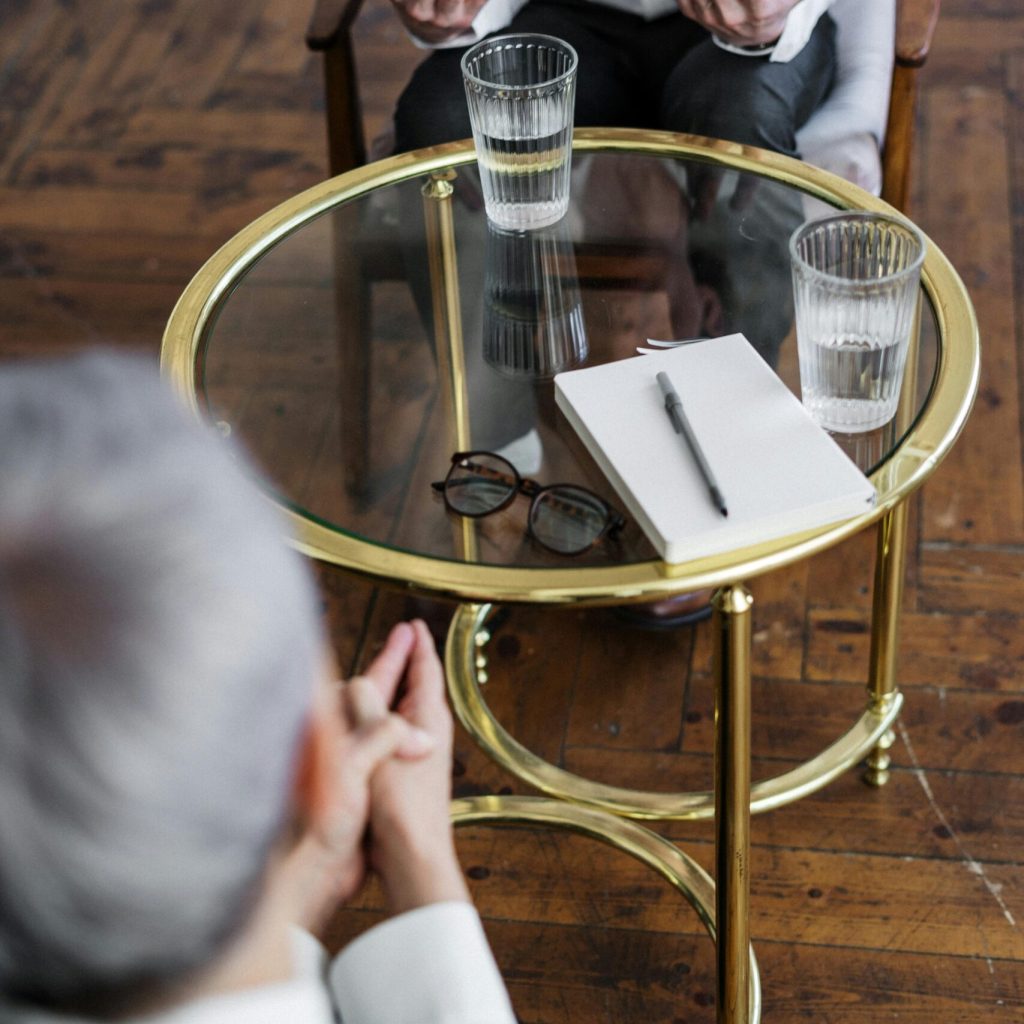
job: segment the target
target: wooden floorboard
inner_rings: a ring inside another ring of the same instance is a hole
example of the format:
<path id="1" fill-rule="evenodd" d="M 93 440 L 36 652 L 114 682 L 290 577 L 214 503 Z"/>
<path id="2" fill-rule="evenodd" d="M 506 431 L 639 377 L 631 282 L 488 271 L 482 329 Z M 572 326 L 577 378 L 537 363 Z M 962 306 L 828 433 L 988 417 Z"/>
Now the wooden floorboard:
<path id="1" fill-rule="evenodd" d="M 764 980 L 766 1021 L 870 1022 L 1019 1021 L 1024 1013 L 1024 469 L 1024 314 L 1024 12 L 1018 0 L 946 0 L 932 55 L 923 73 L 912 213 L 962 274 L 976 306 L 985 351 L 979 401 L 959 444 L 915 502 L 899 671 L 908 702 L 897 732 L 890 785 L 873 791 L 852 771 L 824 791 L 753 821 L 752 927 Z M 325 154 L 319 62 L 301 43 L 309 4 L 271 0 L 2 0 L 0 43 L 0 359 L 9 360 L 106 344 L 156 355 L 171 307 L 195 270 L 220 244 L 260 213 L 324 177 Z M 474 827 L 459 834 L 460 849 L 523 1022 L 713 1021 L 711 947 L 680 895 L 631 862 L 588 840 L 559 834 Z M 706 628 L 661 635 L 638 634 L 604 610 L 559 613 L 517 608 L 497 627 L 490 645 L 488 699 L 500 719 L 537 754 L 618 786 L 704 789 L 710 784 L 713 734 L 709 636 Z M 754 771 L 759 778 L 786 770 L 842 734 L 860 707 L 868 641 L 872 539 L 864 537 L 759 583 L 754 625 Z M 364 664 L 398 615 L 425 614 L 439 635 L 452 608 L 369 587 L 320 569 L 325 615 L 341 665 L 349 672 Z M 356 26 L 368 137 L 385 131 L 395 99 L 417 55 L 384 0 L 369 0 Z M 459 732 L 455 768 L 456 793 L 524 792 Z M 707 821 L 658 826 L 710 868 L 713 836 Z M 377 918 L 373 892 L 333 922 L 329 938 L 336 945 Z M 327 408 L 315 439 L 279 437 L 279 443 L 317 443 L 330 459 L 339 432 Z M 295 486 L 337 487 L 330 479 L 303 478 Z"/>

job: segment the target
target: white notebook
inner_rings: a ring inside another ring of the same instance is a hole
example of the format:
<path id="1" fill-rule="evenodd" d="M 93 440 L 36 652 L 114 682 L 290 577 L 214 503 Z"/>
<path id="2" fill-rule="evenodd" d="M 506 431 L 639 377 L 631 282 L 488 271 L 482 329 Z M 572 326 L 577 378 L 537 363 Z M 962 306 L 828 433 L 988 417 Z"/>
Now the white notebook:
<path id="1" fill-rule="evenodd" d="M 556 402 L 665 562 L 679 562 L 743 547 L 849 518 L 867 511 L 876 502 L 873 485 L 821 427 L 814 422 L 800 402 L 740 333 L 652 354 L 562 373 L 555 377 Z M 725 498 L 728 517 L 714 507 L 694 457 L 670 421 L 655 374 L 665 370 L 682 401 L 683 408 Z"/>

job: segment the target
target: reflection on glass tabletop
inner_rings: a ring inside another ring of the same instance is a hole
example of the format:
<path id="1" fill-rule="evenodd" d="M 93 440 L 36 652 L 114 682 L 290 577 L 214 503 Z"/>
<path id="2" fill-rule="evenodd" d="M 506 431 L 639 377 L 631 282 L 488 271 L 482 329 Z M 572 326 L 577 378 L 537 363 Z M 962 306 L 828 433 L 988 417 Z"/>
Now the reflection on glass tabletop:
<path id="1" fill-rule="evenodd" d="M 563 484 L 587 489 L 618 510 L 623 505 L 554 403 L 552 376 L 561 370 L 631 357 L 651 339 L 712 338 L 741 331 L 796 394 L 799 386 L 787 241 L 795 227 L 830 208 L 797 189 L 751 173 L 663 156 L 598 151 L 575 154 L 569 213 L 554 226 L 520 234 L 498 231 L 485 219 L 475 163 L 454 167 L 450 207 L 455 270 L 446 293 L 431 276 L 430 252 L 440 244 L 424 220 L 423 174 L 366 191 L 303 221 L 270 246 L 238 276 L 206 327 L 196 381 L 201 404 L 254 452 L 287 506 L 330 529 L 377 545 L 434 558 L 523 568 L 647 562 L 655 553 L 633 521 L 576 555 L 560 554 L 537 542 L 528 527 L 530 500 L 513 500 L 497 513 L 473 519 L 453 514 L 432 483 L 444 479 L 456 450 L 487 450 L 503 457 L 540 486 Z M 894 423 L 869 433 L 836 438 L 866 473 L 883 463 L 901 439 Z M 916 409 L 927 397 L 936 369 L 936 320 L 926 300 L 916 367 Z M 465 401 L 453 412 L 450 379 Z M 458 316 L 436 318 L 446 300 Z"/>

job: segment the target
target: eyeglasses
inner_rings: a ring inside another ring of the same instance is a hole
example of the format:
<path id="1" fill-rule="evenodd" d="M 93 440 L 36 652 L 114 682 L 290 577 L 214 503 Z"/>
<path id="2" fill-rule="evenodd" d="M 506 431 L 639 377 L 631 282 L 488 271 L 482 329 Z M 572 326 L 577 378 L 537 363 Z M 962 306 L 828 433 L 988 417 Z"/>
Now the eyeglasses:
<path id="1" fill-rule="evenodd" d="M 584 488 L 571 484 L 541 485 L 534 480 L 522 478 L 513 465 L 501 456 L 484 451 L 454 453 L 451 467 L 444 481 L 432 483 L 432 487 L 443 495 L 447 509 L 462 516 L 477 518 L 505 509 L 519 493 L 531 499 L 526 532 L 542 546 L 559 554 L 572 555 L 585 553 L 606 536 L 613 537 L 625 526 L 625 519 L 596 494 Z"/>

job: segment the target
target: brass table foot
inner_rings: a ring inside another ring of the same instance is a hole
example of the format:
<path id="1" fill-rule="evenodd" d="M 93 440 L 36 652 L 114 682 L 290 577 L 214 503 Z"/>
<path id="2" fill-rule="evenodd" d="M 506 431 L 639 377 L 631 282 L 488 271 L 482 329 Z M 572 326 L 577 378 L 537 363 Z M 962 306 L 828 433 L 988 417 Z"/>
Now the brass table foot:
<path id="1" fill-rule="evenodd" d="M 453 800 L 451 807 L 453 821 L 456 826 L 479 824 L 533 824 L 562 829 L 598 840 L 635 858 L 668 881 L 690 904 L 713 940 L 717 937 L 715 913 L 715 882 L 700 865 L 671 842 L 642 825 L 599 810 L 541 797 L 482 796 Z M 758 964 L 752 947 L 748 942 L 744 948 L 748 958 L 748 1024 L 759 1024 L 761 1013 L 761 988 Z"/>
<path id="2" fill-rule="evenodd" d="M 886 784 L 890 778 L 889 767 L 892 761 L 888 751 L 894 743 L 895 737 L 893 730 L 888 728 L 868 756 L 866 767 L 863 778 L 866 783 L 874 787 L 880 787 Z"/>

